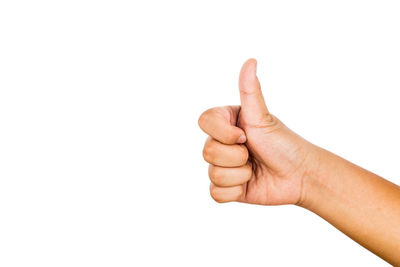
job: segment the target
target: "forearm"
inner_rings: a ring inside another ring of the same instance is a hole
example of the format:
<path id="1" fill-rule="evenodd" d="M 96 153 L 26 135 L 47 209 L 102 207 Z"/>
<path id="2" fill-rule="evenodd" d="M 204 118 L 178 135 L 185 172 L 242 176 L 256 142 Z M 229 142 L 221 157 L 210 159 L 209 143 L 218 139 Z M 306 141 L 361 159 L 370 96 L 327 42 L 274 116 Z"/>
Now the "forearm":
<path id="1" fill-rule="evenodd" d="M 400 266 L 400 187 L 341 158 L 325 150 L 317 148 L 317 167 L 304 178 L 303 190 L 304 194 L 300 206 L 306 208 L 322 217 L 351 238 L 366 248 L 392 264 Z"/>

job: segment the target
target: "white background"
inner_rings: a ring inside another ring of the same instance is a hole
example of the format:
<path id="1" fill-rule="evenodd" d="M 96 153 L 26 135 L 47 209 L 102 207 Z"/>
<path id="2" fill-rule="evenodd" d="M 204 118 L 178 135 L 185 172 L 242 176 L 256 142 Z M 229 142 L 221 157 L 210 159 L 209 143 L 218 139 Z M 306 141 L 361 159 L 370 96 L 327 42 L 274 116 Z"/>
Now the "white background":
<path id="1" fill-rule="evenodd" d="M 396 1 L 204 1 L 0 1 L 0 266 L 388 266 L 384 262 L 348 238 L 316 215 L 295 206 L 264 207 L 233 203 L 221 205 L 210 199 L 208 191 L 207 165 L 202 159 L 201 152 L 206 136 L 198 129 L 197 118 L 203 110 L 217 105 L 239 104 L 237 80 L 241 64 L 249 57 L 258 58 L 258 73 L 269 109 L 287 125 L 304 137 L 396 183 L 400 183 L 399 159 L 400 21 L 400 3 Z"/>

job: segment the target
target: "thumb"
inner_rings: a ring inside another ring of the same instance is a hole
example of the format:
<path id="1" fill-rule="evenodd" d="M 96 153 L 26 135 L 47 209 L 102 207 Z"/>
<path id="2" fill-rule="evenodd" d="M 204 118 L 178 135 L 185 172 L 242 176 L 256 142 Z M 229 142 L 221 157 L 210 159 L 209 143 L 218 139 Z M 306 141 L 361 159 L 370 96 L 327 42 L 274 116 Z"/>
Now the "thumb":
<path id="1" fill-rule="evenodd" d="M 241 104 L 241 112 L 244 119 L 246 123 L 253 125 L 258 125 L 263 122 L 269 113 L 264 100 L 261 90 L 260 84 L 258 79 L 256 75 L 257 63 L 256 59 L 249 59 L 244 63 L 240 72 L 239 81 L 239 85 Z"/>

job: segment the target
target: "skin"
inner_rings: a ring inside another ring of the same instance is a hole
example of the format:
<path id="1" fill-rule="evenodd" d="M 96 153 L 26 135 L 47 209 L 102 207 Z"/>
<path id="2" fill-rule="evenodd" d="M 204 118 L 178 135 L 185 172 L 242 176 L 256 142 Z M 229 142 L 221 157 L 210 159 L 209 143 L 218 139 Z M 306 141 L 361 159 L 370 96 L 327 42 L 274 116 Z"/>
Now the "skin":
<path id="1" fill-rule="evenodd" d="M 204 112 L 199 119 L 199 127 L 209 135 L 203 150 L 204 159 L 209 163 L 210 193 L 213 199 L 221 203 L 234 201 L 262 205 L 273 205 L 294 204 L 307 209 L 319 215 L 361 245 L 393 265 L 400 266 L 400 187 L 331 153 L 307 141 L 292 131 L 267 109 L 256 73 L 257 62 L 252 58 L 244 63 L 240 73 L 239 84 L 241 106 L 229 106 L 212 108 Z"/>

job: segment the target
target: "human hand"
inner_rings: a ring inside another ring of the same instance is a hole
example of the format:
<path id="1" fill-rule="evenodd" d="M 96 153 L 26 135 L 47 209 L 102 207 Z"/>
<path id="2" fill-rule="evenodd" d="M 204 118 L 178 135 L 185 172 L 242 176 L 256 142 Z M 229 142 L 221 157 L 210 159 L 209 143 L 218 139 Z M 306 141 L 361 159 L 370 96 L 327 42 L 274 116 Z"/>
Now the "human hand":
<path id="1" fill-rule="evenodd" d="M 212 108 L 204 112 L 199 119 L 199 125 L 202 130 L 209 135 L 203 150 L 204 159 L 209 163 L 209 176 L 211 181 L 210 194 L 218 202 L 225 202 L 236 201 L 248 203 L 266 205 L 299 204 L 302 200 L 304 194 L 303 185 L 304 181 L 315 167 L 318 152 L 318 148 L 305 140 L 285 126 L 282 122 L 273 115 L 269 113 L 264 100 L 256 73 L 257 62 L 252 58 L 244 63 L 240 73 L 239 84 L 241 106 L 229 106 Z"/>
<path id="2" fill-rule="evenodd" d="M 206 161 L 210 163 L 209 174 L 211 181 L 210 194 L 218 202 L 234 201 L 265 205 L 296 204 L 317 214 L 364 247 L 395 266 L 400 266 L 400 233 L 398 225 L 400 218 L 400 187 L 328 151 L 311 144 L 293 132 L 274 116 L 269 113 L 264 101 L 256 73 L 256 60 L 250 59 L 243 66 L 240 74 L 239 83 L 241 106 L 229 106 L 213 108 L 206 111 L 199 117 L 199 127 L 209 135 L 202 153 Z"/>

